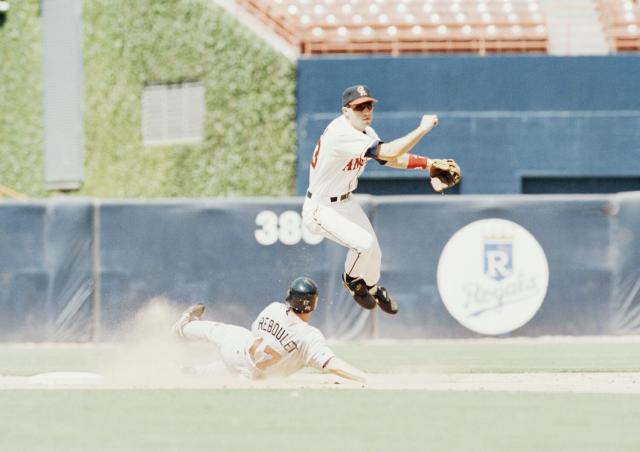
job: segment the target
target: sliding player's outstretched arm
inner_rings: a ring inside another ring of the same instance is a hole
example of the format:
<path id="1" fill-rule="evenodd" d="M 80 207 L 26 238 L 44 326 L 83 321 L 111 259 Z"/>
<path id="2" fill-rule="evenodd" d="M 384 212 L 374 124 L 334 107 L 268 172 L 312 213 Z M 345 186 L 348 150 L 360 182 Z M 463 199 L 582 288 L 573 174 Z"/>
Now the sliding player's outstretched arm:
<path id="1" fill-rule="evenodd" d="M 339 358 L 335 356 L 329 360 L 329 362 L 325 365 L 324 369 L 344 378 L 364 383 L 366 382 L 367 378 L 365 373 L 359 369 Z"/>

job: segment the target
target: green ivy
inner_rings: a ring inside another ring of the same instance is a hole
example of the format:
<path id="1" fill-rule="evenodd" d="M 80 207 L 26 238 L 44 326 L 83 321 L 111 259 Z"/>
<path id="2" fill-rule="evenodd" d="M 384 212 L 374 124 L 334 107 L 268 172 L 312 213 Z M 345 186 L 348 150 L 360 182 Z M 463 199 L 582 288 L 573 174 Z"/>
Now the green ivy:
<path id="1" fill-rule="evenodd" d="M 85 180 L 78 194 L 105 197 L 281 196 L 294 193 L 295 159 L 295 67 L 290 61 L 267 45 L 210 0 L 85 0 L 83 4 L 85 112 Z M 0 157 L 11 162 L 0 167 L 1 182 L 33 196 L 46 194 L 42 181 L 42 105 L 38 0 L 12 2 L 11 17 L 0 31 L 2 57 L 9 50 L 9 68 L 3 63 L 0 69 L 0 105 L 12 107 L 0 109 L 3 130 L 0 139 Z M 141 122 L 141 100 L 144 84 L 155 82 L 177 82 L 197 80 L 204 84 L 206 97 L 205 139 L 199 144 L 145 147 L 142 143 Z M 15 42 L 11 46 L 6 42 L 7 37 Z"/>
<path id="2" fill-rule="evenodd" d="M 39 0 L 11 1 L 11 8 L 6 15 L 4 24 L 0 28 L 0 184 L 7 186 L 33 197 L 41 197 L 47 194 L 43 184 L 42 74 L 41 55 L 41 37 L 39 11 Z"/>

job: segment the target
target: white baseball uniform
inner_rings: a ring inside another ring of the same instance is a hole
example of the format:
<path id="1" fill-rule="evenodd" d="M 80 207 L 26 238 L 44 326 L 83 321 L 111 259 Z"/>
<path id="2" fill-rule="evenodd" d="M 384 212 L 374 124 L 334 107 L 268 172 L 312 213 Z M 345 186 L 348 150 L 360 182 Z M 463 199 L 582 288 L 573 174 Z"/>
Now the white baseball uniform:
<path id="1" fill-rule="evenodd" d="M 277 376 L 284 377 L 292 374 L 307 366 L 322 370 L 335 354 L 326 344 L 323 334 L 317 329 L 295 316 L 289 316 L 287 312 L 288 306 L 279 302 L 273 302 L 262 311 L 253 323 L 251 331 L 243 327 L 210 321 L 192 321 L 183 327 L 184 336 L 188 339 L 208 340 L 219 347 L 223 362 L 229 371 L 253 379 Z M 200 366 L 204 373 L 212 366 Z"/>
<path id="2" fill-rule="evenodd" d="M 372 127 L 368 127 L 362 132 L 355 129 L 344 115 L 340 115 L 329 124 L 318 141 L 311 160 L 309 185 L 302 213 L 304 226 L 311 232 L 322 235 L 340 244 L 349 248 L 345 264 L 345 272 L 354 278 L 362 277 L 369 286 L 377 284 L 380 277 L 381 253 L 375 232 L 367 216 L 358 203 L 350 194 L 357 188 L 359 175 L 363 172 L 368 161 L 375 157 L 381 140 Z"/>

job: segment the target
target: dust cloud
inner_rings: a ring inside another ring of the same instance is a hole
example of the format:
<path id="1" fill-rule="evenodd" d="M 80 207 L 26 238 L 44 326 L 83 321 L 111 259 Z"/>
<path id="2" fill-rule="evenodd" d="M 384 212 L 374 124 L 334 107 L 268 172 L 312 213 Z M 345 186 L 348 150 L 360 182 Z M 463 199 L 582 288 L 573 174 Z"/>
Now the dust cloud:
<path id="1" fill-rule="evenodd" d="M 191 387 L 195 381 L 204 378 L 186 374 L 183 368 L 220 360 L 215 345 L 208 343 L 191 342 L 173 335 L 171 329 L 183 310 L 164 298 L 154 298 L 144 305 L 129 322 L 123 325 L 122 332 L 115 344 L 114 356 L 102 365 L 98 372 L 103 375 L 110 386 L 129 387 Z"/>

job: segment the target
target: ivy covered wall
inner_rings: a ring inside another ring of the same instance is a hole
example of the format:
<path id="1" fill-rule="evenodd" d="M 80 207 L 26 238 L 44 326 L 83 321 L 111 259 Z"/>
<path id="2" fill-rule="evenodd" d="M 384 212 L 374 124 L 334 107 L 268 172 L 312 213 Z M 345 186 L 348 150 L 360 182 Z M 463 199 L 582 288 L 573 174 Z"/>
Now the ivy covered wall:
<path id="1" fill-rule="evenodd" d="M 7 186 L 34 197 L 47 195 L 43 185 L 42 75 L 41 52 L 41 36 L 39 12 L 39 0 L 11 1 L 11 8 L 6 15 L 4 23 L 0 27 L 0 184 Z"/>
<path id="2" fill-rule="evenodd" d="M 294 192 L 295 139 L 295 67 L 290 61 L 264 43 L 224 11 L 207 0 L 135 0 L 85 0 L 83 4 L 85 113 L 85 181 L 77 194 L 104 197 L 288 196 Z M 0 182 L 33 196 L 47 195 L 42 182 L 42 107 L 39 0 L 22 0 L 12 3 L 10 15 L 0 32 L 0 47 L 3 63 L 0 67 L 0 131 Z M 206 111 L 203 142 L 196 144 L 146 147 L 142 143 L 141 112 L 143 87 L 148 83 L 172 83 L 199 80 L 205 88 Z M 4 64 L 7 52 L 9 65 Z"/>

